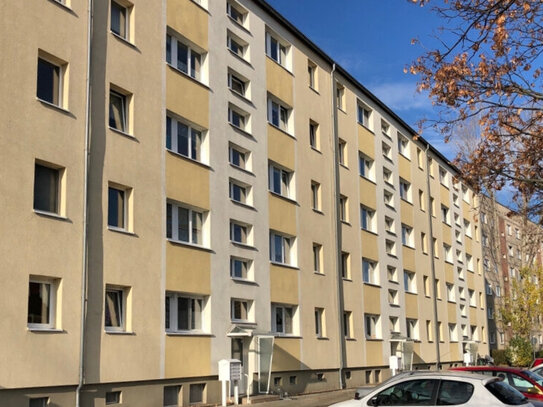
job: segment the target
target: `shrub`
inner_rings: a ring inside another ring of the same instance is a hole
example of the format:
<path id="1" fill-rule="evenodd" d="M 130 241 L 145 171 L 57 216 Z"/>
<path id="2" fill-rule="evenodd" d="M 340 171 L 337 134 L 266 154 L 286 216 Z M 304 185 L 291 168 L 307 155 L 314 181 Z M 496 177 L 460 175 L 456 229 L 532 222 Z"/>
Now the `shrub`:
<path id="1" fill-rule="evenodd" d="M 530 341 L 524 338 L 516 336 L 517 337 L 512 338 L 509 346 L 506 350 L 506 354 L 507 362 L 511 365 L 520 367 L 524 366 L 528 366 L 531 364 L 533 356 L 533 351 L 532 346 Z"/>
<path id="2" fill-rule="evenodd" d="M 494 360 L 494 365 L 499 366 L 507 365 L 506 351 L 503 349 L 494 349 L 491 351 L 491 355 Z"/>

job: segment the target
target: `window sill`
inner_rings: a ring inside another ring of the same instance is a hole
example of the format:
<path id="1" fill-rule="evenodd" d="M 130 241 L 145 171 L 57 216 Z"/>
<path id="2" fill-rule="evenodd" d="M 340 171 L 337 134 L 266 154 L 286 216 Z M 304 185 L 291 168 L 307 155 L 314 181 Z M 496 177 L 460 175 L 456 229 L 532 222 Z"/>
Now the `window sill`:
<path id="1" fill-rule="evenodd" d="M 271 261 L 270 259 L 270 264 L 275 266 L 287 268 L 295 270 L 300 270 L 300 268 L 296 266 L 284 263 L 277 262 L 275 261 Z"/>
<path id="2" fill-rule="evenodd" d="M 338 106 L 337 109 L 341 112 L 346 115 L 347 114 L 346 110 L 345 110 L 341 107 Z"/>
<path id="3" fill-rule="evenodd" d="M 365 229 L 361 227 L 361 230 L 369 234 L 373 235 L 377 237 L 379 236 L 378 233 L 367 229 Z"/>
<path id="4" fill-rule="evenodd" d="M 393 184 L 394 183 L 387 182 L 389 181 L 385 181 L 383 182 L 387 185 L 386 186 L 393 190 L 395 190 L 395 188 Z"/>
<path id="5" fill-rule="evenodd" d="M 385 202 L 385 206 L 390 210 L 396 212 L 396 208 L 393 206 L 389 204 L 386 204 Z M 395 232 L 394 235 L 396 235 Z"/>
<path id="6" fill-rule="evenodd" d="M 211 248 L 191 243 L 187 242 L 180 241 L 167 238 L 167 241 L 174 245 L 183 246 L 190 248 L 191 248 L 208 252 L 213 253 L 213 251 Z"/>
<path id="7" fill-rule="evenodd" d="M 298 206 L 298 205 L 297 201 L 293 199 L 277 193 L 273 191 L 269 190 L 269 193 L 276 197 L 287 201 Z"/>
<path id="8" fill-rule="evenodd" d="M 388 256 L 396 259 L 398 258 L 396 254 L 392 253 L 386 253 Z"/>
<path id="9" fill-rule="evenodd" d="M 166 61 L 166 65 L 171 69 L 177 73 L 185 77 L 191 81 L 201 86 L 210 91 L 211 89 L 206 84 L 195 78 L 184 72 L 167 62 Z"/>
<path id="10" fill-rule="evenodd" d="M 243 57 L 233 51 L 229 48 L 227 48 L 231 55 L 235 56 L 234 57 L 242 62 L 248 66 L 254 69 L 253 65 L 247 60 Z"/>
<path id="11" fill-rule="evenodd" d="M 365 337 L 366 341 L 375 342 L 383 342 L 383 339 L 381 338 L 377 338 Z"/>
<path id="12" fill-rule="evenodd" d="M 230 243 L 235 246 L 241 248 L 256 251 L 258 251 L 257 247 L 254 246 L 246 243 L 234 241 L 231 240 Z"/>
<path id="13" fill-rule="evenodd" d="M 322 215 L 324 216 L 324 212 L 321 211 L 321 210 L 314 208 L 312 208 L 313 212 L 317 214 Z"/>
<path id="14" fill-rule="evenodd" d="M 326 274 L 322 272 L 316 271 L 315 270 L 313 274 L 324 277 Z"/>
<path id="15" fill-rule="evenodd" d="M 236 277 L 231 277 L 231 280 L 236 283 L 244 284 L 248 285 L 259 286 L 259 284 L 255 281 L 247 279 Z"/>
<path id="16" fill-rule="evenodd" d="M 46 333 L 53 334 L 63 334 L 68 332 L 62 329 L 52 328 L 27 327 L 27 331 L 29 332 L 36 333 L 41 333 L 48 334 Z"/>
<path id="17" fill-rule="evenodd" d="M 345 340 L 348 341 L 356 341 L 356 338 L 350 337 L 345 337 Z"/>
<path id="18" fill-rule="evenodd" d="M 285 71 L 292 76 L 294 76 L 294 74 L 288 69 L 283 65 L 279 63 L 279 62 L 272 58 L 268 55 L 266 53 L 266 57 L 274 63 Z"/>
<path id="19" fill-rule="evenodd" d="M 406 244 L 402 244 L 403 247 L 407 249 L 414 250 L 416 249 L 414 248 L 416 247 L 412 246 Z"/>
<path id="20" fill-rule="evenodd" d="M 326 341 L 331 340 L 327 337 L 321 336 L 317 336 L 316 339 L 318 340 L 322 340 Z"/>
<path id="21" fill-rule="evenodd" d="M 125 331 L 121 330 L 117 331 L 113 330 L 109 330 L 105 329 L 104 332 L 105 334 L 112 335 L 131 336 L 135 336 L 136 334 L 135 332 L 131 331 Z"/>
<path id="22" fill-rule="evenodd" d="M 389 303 L 388 305 L 393 308 L 399 308 L 401 307 L 400 304 Z"/>
<path id="23" fill-rule="evenodd" d="M 404 198 L 400 198 L 401 200 L 410 205 L 413 206 L 413 203 L 408 200 Z"/>
<path id="24" fill-rule="evenodd" d="M 295 140 L 296 140 L 296 137 L 287 131 L 272 123 L 268 121 L 268 125 L 282 133 Z"/>
<path id="25" fill-rule="evenodd" d="M 244 95 L 236 91 L 231 88 L 229 88 L 232 94 L 236 96 L 238 98 L 242 100 L 249 105 L 254 107 L 254 105 L 252 101 Z"/>
<path id="26" fill-rule="evenodd" d="M 166 336 L 181 336 L 200 337 L 212 337 L 215 335 L 209 334 L 211 333 L 199 332 L 188 332 L 190 331 L 184 332 L 167 331 L 165 332 Z"/>
<path id="27" fill-rule="evenodd" d="M 406 160 L 411 161 L 410 157 L 405 154 L 401 152 L 399 152 L 399 155 L 406 159 Z"/>
<path id="28" fill-rule="evenodd" d="M 302 336 L 298 335 L 291 334 L 287 334 L 274 332 L 273 334 L 276 338 L 289 339 L 302 339 Z"/>
<path id="29" fill-rule="evenodd" d="M 341 219 L 341 221 L 340 219 L 341 223 L 347 226 L 352 227 L 351 223 L 348 221 Z"/>
<path id="30" fill-rule="evenodd" d="M 394 232 L 389 230 L 386 230 L 387 234 L 394 236 L 396 236 L 398 235 Z"/>
<path id="31" fill-rule="evenodd" d="M 374 135 L 375 135 L 374 131 L 372 130 L 368 127 L 359 121 L 357 121 L 358 124 L 368 131 Z"/>
<path id="32" fill-rule="evenodd" d="M 352 282 L 352 279 L 348 277 L 342 277 L 342 280 L 345 282 Z"/>
<path id="33" fill-rule="evenodd" d="M 53 3 L 67 11 L 75 16 L 77 16 L 75 12 L 74 12 L 72 8 L 65 4 L 60 1 L 56 0 L 50 0 L 51 3 Z"/>
<path id="34" fill-rule="evenodd" d="M 322 151 L 320 151 L 317 147 L 313 146 L 310 145 L 311 150 L 315 151 L 317 153 L 322 155 L 323 154 Z"/>
<path id="35" fill-rule="evenodd" d="M 230 162 L 230 166 L 249 175 L 254 177 L 256 175 L 253 172 L 244 168 L 231 163 Z"/>
<path id="36" fill-rule="evenodd" d="M 122 43 L 139 52 L 141 52 L 140 51 L 136 45 L 126 38 L 125 38 L 118 34 L 110 30 L 110 32 L 113 36 L 115 38 L 121 42 Z"/>
<path id="37" fill-rule="evenodd" d="M 172 150 L 168 149 L 166 149 L 167 152 L 175 156 L 193 163 L 197 165 L 201 166 L 207 169 L 212 170 L 212 167 L 208 165 L 208 164 L 201 161 L 196 160 L 192 158 L 181 154 Z"/>
<path id="38" fill-rule="evenodd" d="M 344 169 L 349 170 L 349 168 L 345 163 L 341 163 L 340 161 L 339 165 L 344 168 Z"/>
<path id="39" fill-rule="evenodd" d="M 320 96 L 320 92 L 316 89 L 310 85 L 308 86 L 310 90 L 314 92 L 316 94 Z"/>
<path id="40" fill-rule="evenodd" d="M 390 280 L 389 278 L 388 282 L 394 284 L 398 285 L 399 283 L 399 281 L 394 280 Z"/>
<path id="41" fill-rule="evenodd" d="M 417 292 L 409 291 L 405 291 L 405 294 L 415 295 L 419 295 L 418 294 Z"/>
<path id="42" fill-rule="evenodd" d="M 39 102 L 45 106 L 53 109 L 59 112 L 67 115 L 73 118 L 75 118 L 75 116 L 68 110 L 63 107 L 42 99 L 38 97 L 35 98 L 39 101 Z M 54 0 L 50 0 L 54 2 L 56 1 Z"/>
<path id="43" fill-rule="evenodd" d="M 66 217 L 53 212 L 49 212 L 36 209 L 33 209 L 34 213 L 37 215 L 50 218 L 55 219 L 62 221 L 69 222 L 71 223 L 70 219 Z"/>
<path id="44" fill-rule="evenodd" d="M 127 230 L 122 228 L 111 226 L 108 225 L 107 228 L 110 231 L 118 233 L 125 235 L 136 237 L 138 237 L 138 235 L 133 232 Z"/>
<path id="45" fill-rule="evenodd" d="M 363 284 L 367 286 L 379 288 L 381 288 L 381 285 L 376 283 L 369 282 L 365 282 L 364 280 Z"/>
<path id="46" fill-rule="evenodd" d="M 248 30 L 245 26 L 234 19 L 229 15 L 227 14 L 229 18 L 230 21 L 236 26 L 244 31 L 248 34 L 252 36 L 252 35 L 249 29 Z"/>
<path id="47" fill-rule="evenodd" d="M 245 320 L 231 319 L 231 323 L 236 325 L 249 327 L 249 328 L 258 326 L 257 325 L 257 323 L 255 322 Z"/>
<path id="48" fill-rule="evenodd" d="M 207 13 L 208 15 L 209 13 L 209 11 L 199 3 L 197 1 L 193 0 L 191 0 L 191 2 L 203 11 Z"/>
<path id="49" fill-rule="evenodd" d="M 133 135 L 124 131 L 108 126 L 110 130 L 116 133 L 126 137 L 132 140 L 137 141 L 138 141 L 136 137 Z"/>
<path id="50" fill-rule="evenodd" d="M 229 121 L 230 126 L 236 131 L 245 136 L 255 141 L 256 141 L 255 137 L 249 132 L 237 126 L 230 122 Z"/>
<path id="51" fill-rule="evenodd" d="M 360 174 L 360 177 L 369 182 L 375 185 L 377 185 L 377 183 L 373 180 L 369 178 L 366 176 Z"/>
<path id="52" fill-rule="evenodd" d="M 449 300 L 448 298 L 447 303 L 456 304 L 456 301 L 454 300 Z"/>
<path id="53" fill-rule="evenodd" d="M 248 209 L 255 211 L 257 211 L 255 207 L 245 203 L 231 199 L 231 202 L 235 205 Z"/>

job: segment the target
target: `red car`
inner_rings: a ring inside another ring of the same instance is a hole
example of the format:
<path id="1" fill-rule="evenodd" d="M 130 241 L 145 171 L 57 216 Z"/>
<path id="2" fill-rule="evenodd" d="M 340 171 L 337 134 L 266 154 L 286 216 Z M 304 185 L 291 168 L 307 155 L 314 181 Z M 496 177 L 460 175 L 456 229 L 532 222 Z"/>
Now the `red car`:
<path id="1" fill-rule="evenodd" d="M 543 378 L 531 371 L 518 368 L 494 366 L 471 366 L 467 367 L 458 367 L 452 368 L 449 370 L 463 371 L 467 371 L 484 375 L 501 377 L 505 381 L 529 398 L 535 400 L 543 401 Z"/>

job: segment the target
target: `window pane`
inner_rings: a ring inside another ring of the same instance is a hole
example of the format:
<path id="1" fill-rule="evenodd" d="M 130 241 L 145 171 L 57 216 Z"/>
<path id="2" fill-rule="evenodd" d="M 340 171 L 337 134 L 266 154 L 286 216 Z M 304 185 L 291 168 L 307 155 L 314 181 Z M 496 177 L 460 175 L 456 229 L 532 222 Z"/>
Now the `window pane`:
<path id="1" fill-rule="evenodd" d="M 178 207 L 178 240 L 186 242 L 189 242 L 189 210 L 185 208 Z"/>
<path id="2" fill-rule="evenodd" d="M 55 213 L 58 213 L 58 195 L 59 171 L 51 168 L 36 164 L 35 167 L 34 194 L 34 209 Z"/>
<path id="3" fill-rule="evenodd" d="M 165 386 L 164 389 L 163 402 L 163 406 L 178 406 L 179 400 L 179 398 L 180 386 Z"/>
<path id="4" fill-rule="evenodd" d="M 109 125 L 110 127 L 121 131 L 125 131 L 125 97 L 122 95 L 112 91 L 110 93 Z"/>
<path id="5" fill-rule="evenodd" d="M 29 285 L 28 310 L 28 323 L 41 324 L 50 324 L 50 294 L 51 285 L 46 283 L 30 282 Z"/>
<path id="6" fill-rule="evenodd" d="M 192 211 L 192 243 L 197 244 L 201 244 L 202 242 L 201 238 L 202 222 L 202 214 L 194 211 Z"/>
<path id="7" fill-rule="evenodd" d="M 193 159 L 200 161 L 200 156 L 201 136 L 201 132 L 193 129 L 191 131 L 192 135 L 191 140 L 191 153 L 190 157 Z"/>
<path id="8" fill-rule="evenodd" d="M 189 323 L 189 319 L 190 315 L 189 310 L 191 299 L 187 298 L 179 297 L 177 298 L 178 306 L 178 330 L 190 330 Z"/>
<path id="9" fill-rule="evenodd" d="M 276 332 L 284 332 L 283 319 L 283 308 L 281 307 L 276 307 L 275 310 L 275 318 L 276 328 Z"/>
<path id="10" fill-rule="evenodd" d="M 283 238 L 279 235 L 273 235 L 274 242 L 273 240 L 274 247 L 274 251 L 273 260 L 277 262 L 283 262 L 283 246 L 282 248 Z"/>
<path id="11" fill-rule="evenodd" d="M 167 117 L 166 124 L 166 148 L 168 149 L 172 149 L 172 134 L 171 136 L 172 128 L 172 119 L 169 117 Z"/>
<path id="12" fill-rule="evenodd" d="M 172 37 L 169 35 L 167 35 L 166 42 L 166 61 L 171 64 L 172 62 L 172 58 L 171 54 L 172 48 Z"/>
<path id="13" fill-rule="evenodd" d="M 116 290 L 107 290 L 105 298 L 105 327 L 117 327 L 121 328 L 123 326 L 122 315 L 122 291 Z"/>
<path id="14" fill-rule="evenodd" d="M 184 124 L 177 122 L 177 152 L 185 156 L 189 157 L 189 127 Z"/>
<path id="15" fill-rule="evenodd" d="M 200 55 L 196 53 L 193 51 L 191 51 L 191 73 L 190 75 L 194 78 L 199 79 L 200 77 L 201 59 Z"/>
<path id="16" fill-rule="evenodd" d="M 279 126 L 279 105 L 273 102 L 271 104 L 271 123 L 275 125 L 275 126 Z"/>
<path id="17" fill-rule="evenodd" d="M 285 329 L 284 332 L 287 333 L 291 333 L 293 332 L 292 327 L 292 322 L 293 312 L 292 308 L 284 308 L 285 315 L 284 316 Z"/>
<path id="18" fill-rule="evenodd" d="M 121 190 L 115 188 L 109 187 L 108 190 L 108 225 L 114 227 L 125 228 L 125 192 Z"/>
<path id="19" fill-rule="evenodd" d="M 165 328 L 166 330 L 170 329 L 170 298 L 171 297 L 167 296 L 165 298 Z"/>
<path id="20" fill-rule="evenodd" d="M 59 67 L 40 58 L 38 58 L 37 85 L 37 97 L 45 101 L 58 105 L 59 103 L 59 85 L 60 69 Z"/>
<path id="21" fill-rule="evenodd" d="M 272 37 L 269 37 L 270 47 L 270 57 L 276 61 L 279 62 L 278 48 L 278 44 L 277 40 Z"/>
<path id="22" fill-rule="evenodd" d="M 281 193 L 281 170 L 277 169 L 276 167 L 272 168 L 272 188 L 273 192 L 275 192 L 279 194 Z"/>
<path id="23" fill-rule="evenodd" d="M 188 53 L 189 51 L 187 46 L 179 42 L 177 42 L 177 68 L 183 72 L 188 74 Z"/>
<path id="24" fill-rule="evenodd" d="M 115 33 L 124 38 L 126 37 L 126 9 L 118 4 L 112 1 L 111 4 L 111 30 Z"/>
<path id="25" fill-rule="evenodd" d="M 172 214 L 172 204 L 167 203 L 167 213 L 166 226 L 167 238 L 172 238 L 172 221 L 173 223 Z"/>
<path id="26" fill-rule="evenodd" d="M 471 397 L 473 393 L 474 389 L 473 385 L 469 383 L 452 381 L 442 381 L 440 386 L 438 398 L 437 403 L 439 405 L 454 405 L 463 404 L 467 402 Z"/>

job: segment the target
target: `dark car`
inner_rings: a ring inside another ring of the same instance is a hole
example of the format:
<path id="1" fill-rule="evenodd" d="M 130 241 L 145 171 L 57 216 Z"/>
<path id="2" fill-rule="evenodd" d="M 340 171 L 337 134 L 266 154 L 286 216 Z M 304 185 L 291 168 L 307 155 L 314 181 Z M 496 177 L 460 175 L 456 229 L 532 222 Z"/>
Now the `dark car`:
<path id="1" fill-rule="evenodd" d="M 518 390 L 531 400 L 543 401 L 543 377 L 529 370 L 518 368 L 494 366 L 470 366 L 468 367 L 461 367 L 451 368 L 452 371 L 466 371 L 491 376 L 495 376 L 500 378 Z"/>

